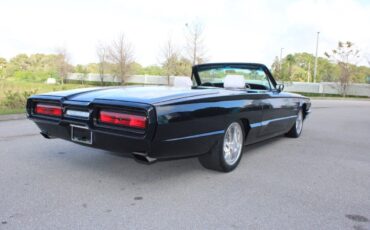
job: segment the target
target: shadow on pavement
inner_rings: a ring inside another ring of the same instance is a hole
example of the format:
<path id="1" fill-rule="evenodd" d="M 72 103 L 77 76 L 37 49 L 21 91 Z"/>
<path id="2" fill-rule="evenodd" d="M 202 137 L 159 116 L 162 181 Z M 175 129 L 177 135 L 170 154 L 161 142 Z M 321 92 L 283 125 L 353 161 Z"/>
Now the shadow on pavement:
<path id="1" fill-rule="evenodd" d="M 72 159 L 69 157 L 63 157 L 62 159 L 66 160 L 70 167 L 72 167 L 79 171 L 83 170 L 87 173 L 92 174 L 97 174 L 104 177 L 115 178 L 118 180 L 124 179 L 130 182 L 135 183 L 145 182 L 145 183 L 163 180 L 168 180 L 172 178 L 181 178 L 194 175 L 195 176 L 219 174 L 224 174 L 222 173 L 205 169 L 200 165 L 197 158 L 191 158 L 161 161 L 149 165 L 136 162 L 133 158 L 130 153 L 119 153 L 93 149 L 86 147 L 81 147 L 80 151 L 76 154 L 72 152 L 76 150 L 72 145 L 67 145 L 73 147 L 69 150 L 64 148 L 65 153 L 71 152 L 70 154 L 66 154 L 65 156 L 73 156 Z M 267 140 L 263 142 L 250 145 L 245 147 L 243 156 L 244 160 L 249 156 L 258 152 L 257 150 L 280 140 L 284 137 L 281 136 Z M 239 167 L 243 167 L 243 160 L 239 166 Z"/>

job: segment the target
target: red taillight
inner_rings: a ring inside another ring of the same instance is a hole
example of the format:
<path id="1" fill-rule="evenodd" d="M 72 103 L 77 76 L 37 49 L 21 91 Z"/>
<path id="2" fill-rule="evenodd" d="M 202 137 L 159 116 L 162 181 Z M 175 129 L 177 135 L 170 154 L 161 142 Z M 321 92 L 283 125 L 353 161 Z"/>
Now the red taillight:
<path id="1" fill-rule="evenodd" d="M 104 111 L 100 111 L 100 115 L 99 118 L 100 122 L 109 124 L 127 126 L 127 127 L 138 128 L 142 129 L 146 128 L 146 117 L 142 116 L 112 112 Z"/>
<path id="2" fill-rule="evenodd" d="M 62 114 L 62 107 L 54 105 L 44 104 L 36 104 L 35 111 L 36 114 L 52 116 L 61 116 Z"/>

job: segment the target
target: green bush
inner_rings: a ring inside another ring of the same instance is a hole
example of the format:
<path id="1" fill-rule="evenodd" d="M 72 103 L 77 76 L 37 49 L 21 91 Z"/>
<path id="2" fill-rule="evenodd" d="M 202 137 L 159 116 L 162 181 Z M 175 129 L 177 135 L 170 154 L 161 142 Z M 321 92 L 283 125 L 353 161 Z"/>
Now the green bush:
<path id="1" fill-rule="evenodd" d="M 56 74 L 52 72 L 38 71 L 16 71 L 13 76 L 14 79 L 19 81 L 38 82 L 45 82 L 49 77 L 53 77 L 56 78 Z"/>
<path id="2" fill-rule="evenodd" d="M 22 93 L 10 90 L 8 90 L 4 92 L 4 96 L 3 105 L 8 108 L 13 109 L 24 107 L 25 107 L 27 99 L 30 96 L 37 93 L 37 90 L 35 90 L 23 91 Z"/>

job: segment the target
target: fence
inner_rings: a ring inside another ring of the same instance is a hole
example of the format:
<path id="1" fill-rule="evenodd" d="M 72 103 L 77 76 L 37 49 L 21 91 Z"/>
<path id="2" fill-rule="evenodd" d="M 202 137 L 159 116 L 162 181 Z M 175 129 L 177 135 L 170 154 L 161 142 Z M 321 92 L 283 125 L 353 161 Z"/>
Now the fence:
<path id="1" fill-rule="evenodd" d="M 169 81 L 170 85 L 172 85 L 174 77 L 175 76 L 171 76 L 170 79 L 166 76 L 144 75 L 131 75 L 133 76 L 128 76 L 125 80 L 126 83 L 137 84 L 161 85 L 168 85 L 168 80 L 171 80 Z M 86 75 L 78 73 L 72 73 L 68 75 L 67 79 L 69 80 L 84 81 L 97 82 L 101 82 L 102 79 L 103 81 L 104 82 L 113 82 L 117 83 L 121 82 L 121 79 L 112 75 L 107 74 L 102 78 L 101 78 L 99 74 L 86 74 Z"/>
<path id="2" fill-rule="evenodd" d="M 321 94 L 340 94 L 337 83 L 329 82 L 314 83 L 296 82 L 291 82 L 289 83 L 285 83 L 285 91 L 292 92 L 310 93 Z M 171 86 L 174 78 L 172 75 L 169 79 L 165 76 L 139 75 L 127 76 L 126 83 L 136 84 L 163 85 L 168 85 L 168 79 Z M 365 96 L 370 97 L 370 84 L 351 84 L 348 89 L 347 95 L 354 96 Z M 76 73 L 68 74 L 67 80 L 72 80 L 100 82 L 101 79 L 99 74 L 89 74 L 85 75 Z M 102 78 L 104 82 L 114 82 L 119 83 L 120 79 L 111 75 L 106 75 Z"/>
<path id="3" fill-rule="evenodd" d="M 291 82 L 293 83 L 285 83 L 285 91 L 306 93 L 327 94 L 340 94 L 339 87 L 338 83 L 329 82 L 313 83 L 295 82 Z M 370 97 L 370 84 L 351 84 L 348 88 L 347 95 L 354 96 L 365 96 Z"/>

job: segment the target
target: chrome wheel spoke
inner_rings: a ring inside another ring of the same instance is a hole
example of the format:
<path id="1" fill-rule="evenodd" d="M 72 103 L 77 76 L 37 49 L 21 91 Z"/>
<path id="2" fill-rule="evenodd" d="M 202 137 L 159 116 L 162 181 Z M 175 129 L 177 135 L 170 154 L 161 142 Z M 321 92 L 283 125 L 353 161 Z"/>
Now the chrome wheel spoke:
<path id="1" fill-rule="evenodd" d="M 300 133 L 302 131 L 303 123 L 303 116 L 302 111 L 299 111 L 298 116 L 297 114 L 296 125 L 296 129 L 297 133 Z"/>
<path id="2" fill-rule="evenodd" d="M 241 153 L 242 148 L 243 134 L 241 127 L 238 123 L 235 122 L 230 125 L 226 131 L 224 138 L 223 151 L 223 155 L 224 159 L 227 164 L 232 165 L 236 163 L 239 158 Z"/>

